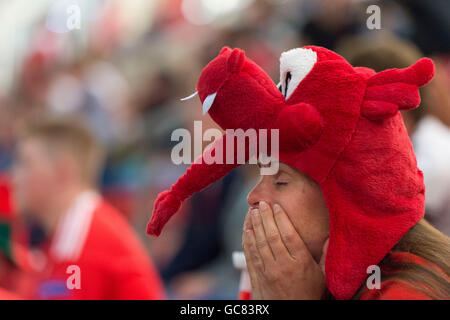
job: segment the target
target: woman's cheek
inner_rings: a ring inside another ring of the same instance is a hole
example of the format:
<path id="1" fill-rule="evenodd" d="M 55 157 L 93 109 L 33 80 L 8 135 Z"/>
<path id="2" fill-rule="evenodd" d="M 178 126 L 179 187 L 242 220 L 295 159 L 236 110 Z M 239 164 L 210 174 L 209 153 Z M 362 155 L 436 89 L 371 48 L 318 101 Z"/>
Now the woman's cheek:
<path id="1" fill-rule="evenodd" d="M 278 198 L 278 204 L 282 207 L 296 229 L 300 234 L 303 217 L 302 201 L 299 199 L 299 195 L 294 192 L 286 192 Z"/>

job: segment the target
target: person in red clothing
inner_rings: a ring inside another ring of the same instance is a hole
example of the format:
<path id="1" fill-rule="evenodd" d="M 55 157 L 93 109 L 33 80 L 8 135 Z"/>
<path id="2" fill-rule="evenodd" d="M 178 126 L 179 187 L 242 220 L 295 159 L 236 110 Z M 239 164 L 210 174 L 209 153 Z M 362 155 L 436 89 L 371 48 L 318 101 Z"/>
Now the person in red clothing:
<path id="1" fill-rule="evenodd" d="M 450 239 L 423 220 L 425 208 L 425 189 L 422 173 L 417 166 L 417 161 L 400 112 L 416 108 L 420 102 L 419 88 L 432 81 L 435 63 L 429 58 L 422 58 L 405 68 L 376 71 L 370 68 L 352 65 L 341 56 L 325 48 L 314 46 L 305 46 L 285 51 L 280 58 L 280 81 L 278 85 L 240 49 L 225 47 L 202 71 L 197 84 L 197 93 L 202 105 L 203 114 L 207 113 L 225 132 L 198 157 L 178 180 L 156 198 L 147 231 L 151 235 L 158 236 L 167 222 L 179 209 L 183 201 L 243 164 L 238 155 L 250 163 L 255 157 L 260 161 L 261 179 L 248 196 L 249 212 L 243 230 L 243 247 L 254 299 L 450 299 Z M 260 137 L 254 134 L 258 130 L 271 130 L 271 158 L 268 164 L 268 136 Z M 244 140 L 238 132 L 245 131 L 252 139 Z"/>
<path id="2" fill-rule="evenodd" d="M 161 299 L 165 297 L 161 280 L 153 264 L 137 236 L 121 214 L 106 202 L 95 189 L 95 182 L 101 163 L 101 151 L 95 140 L 87 129 L 78 122 L 72 120 L 55 118 L 38 121 L 28 126 L 19 138 L 17 149 L 17 158 L 14 169 L 14 182 L 18 211 L 26 213 L 41 224 L 47 237 L 38 247 L 30 250 L 29 255 L 31 279 L 20 285 L 24 297 L 35 299 Z"/>
<path id="3" fill-rule="evenodd" d="M 20 298 L 11 290 L 13 286 L 12 281 L 15 275 L 20 272 L 15 262 L 14 251 L 11 239 L 12 222 L 14 210 L 12 203 L 11 191 L 9 178 L 4 174 L 0 173 L 0 300 L 15 300 Z"/>
<path id="4" fill-rule="evenodd" d="M 276 176 L 262 176 L 261 180 L 248 195 L 248 202 L 251 207 L 244 223 L 243 244 L 252 283 L 252 298 L 257 299 L 335 299 L 326 286 L 324 275 L 329 231 L 329 221 L 328 210 L 319 186 L 311 179 L 299 171 L 281 162 Z M 366 280 L 350 299 L 373 300 L 450 299 L 450 239 L 429 224 L 425 219 L 421 220 L 407 232 L 378 265 L 380 269 L 380 287 L 369 287 Z"/>

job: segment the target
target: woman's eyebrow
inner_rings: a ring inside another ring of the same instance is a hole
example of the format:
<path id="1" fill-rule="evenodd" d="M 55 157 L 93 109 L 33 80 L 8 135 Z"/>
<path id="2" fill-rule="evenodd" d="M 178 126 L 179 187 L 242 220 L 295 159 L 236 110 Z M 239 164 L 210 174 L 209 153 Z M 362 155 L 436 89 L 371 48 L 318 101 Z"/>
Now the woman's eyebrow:
<path id="1" fill-rule="evenodd" d="M 290 177 L 295 177 L 296 172 L 295 171 L 295 170 L 289 167 L 280 167 L 277 174 L 277 177 L 283 173 L 289 176 Z"/>
<path id="2" fill-rule="evenodd" d="M 288 175 L 290 177 L 292 176 L 289 172 L 283 169 L 279 169 L 277 173 L 273 176 L 276 178 L 278 178 L 283 174 Z"/>

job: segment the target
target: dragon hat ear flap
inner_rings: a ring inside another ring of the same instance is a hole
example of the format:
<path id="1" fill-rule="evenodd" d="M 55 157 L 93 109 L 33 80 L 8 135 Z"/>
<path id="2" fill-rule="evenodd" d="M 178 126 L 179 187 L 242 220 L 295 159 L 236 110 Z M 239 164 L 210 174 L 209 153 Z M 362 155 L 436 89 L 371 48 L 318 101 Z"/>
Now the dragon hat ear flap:
<path id="1" fill-rule="evenodd" d="M 151 219 L 147 226 L 147 234 L 152 235 L 159 236 L 164 226 L 168 221 L 179 209 L 183 201 L 195 193 L 200 191 L 215 182 L 219 180 L 235 168 L 246 162 L 254 155 L 254 151 L 246 145 L 244 146 L 245 150 L 238 150 L 243 147 L 241 144 L 236 143 L 236 136 L 232 135 L 224 134 L 221 138 L 214 141 L 195 161 L 179 179 L 171 186 L 170 190 L 163 191 L 158 196 L 155 202 Z M 232 140 L 234 145 L 229 144 Z M 246 156 L 242 157 L 243 153 Z M 227 142 L 229 146 L 227 149 Z"/>
<path id="2" fill-rule="evenodd" d="M 434 77 L 434 65 L 431 59 L 426 58 L 422 58 L 410 67 L 403 69 L 392 69 L 383 71 L 372 76 L 368 81 L 366 92 L 361 110 L 362 115 L 371 120 L 381 120 L 393 116 L 400 110 L 409 110 L 417 107 L 420 102 L 420 97 L 418 88 L 423 86 L 429 82 Z"/>

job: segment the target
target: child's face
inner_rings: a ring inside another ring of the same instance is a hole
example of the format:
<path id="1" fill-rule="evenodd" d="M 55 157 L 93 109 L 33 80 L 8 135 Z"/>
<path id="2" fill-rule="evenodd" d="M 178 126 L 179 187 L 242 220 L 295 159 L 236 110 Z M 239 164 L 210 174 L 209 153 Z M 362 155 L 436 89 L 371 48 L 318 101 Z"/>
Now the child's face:
<path id="1" fill-rule="evenodd" d="M 259 201 L 265 201 L 272 207 L 276 202 L 282 207 L 291 220 L 298 233 L 306 244 L 315 260 L 318 262 L 322 254 L 322 248 L 329 234 L 329 218 L 327 209 L 322 192 L 317 184 L 311 179 L 297 170 L 283 163 L 279 163 L 279 172 L 275 175 L 268 175 L 262 176 L 259 182 L 249 194 L 247 198 L 249 205 L 254 208 L 258 207 Z"/>
<path id="2" fill-rule="evenodd" d="M 50 197 L 54 196 L 59 182 L 55 165 L 48 155 L 48 151 L 40 140 L 31 138 L 19 143 L 17 150 L 17 157 L 14 169 L 14 187 L 16 200 L 20 210 L 30 211 L 33 214 L 38 212 L 45 207 L 48 202 Z"/>

